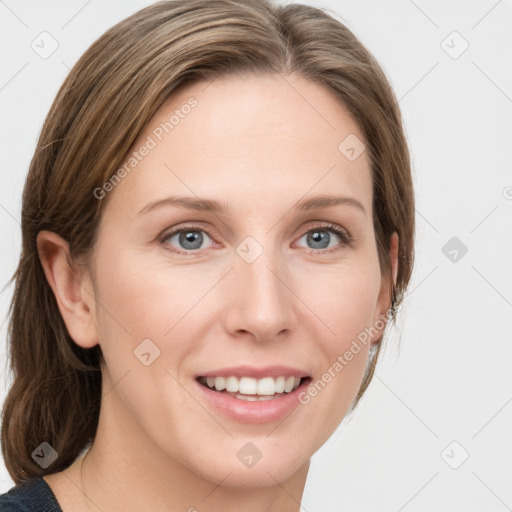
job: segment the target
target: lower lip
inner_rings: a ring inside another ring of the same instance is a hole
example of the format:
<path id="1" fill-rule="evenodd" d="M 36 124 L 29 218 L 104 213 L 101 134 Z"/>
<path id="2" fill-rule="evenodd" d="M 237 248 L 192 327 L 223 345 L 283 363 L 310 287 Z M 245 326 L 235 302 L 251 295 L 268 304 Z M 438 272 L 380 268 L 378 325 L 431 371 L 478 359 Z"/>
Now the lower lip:
<path id="1" fill-rule="evenodd" d="M 252 423 L 266 423 L 278 420 L 283 418 L 292 412 L 300 403 L 298 399 L 300 393 L 308 386 L 310 379 L 304 379 L 296 390 L 274 399 L 262 401 L 247 401 L 233 397 L 225 393 L 214 391 L 201 384 L 196 380 L 197 385 L 206 402 L 232 419 L 239 422 Z"/>

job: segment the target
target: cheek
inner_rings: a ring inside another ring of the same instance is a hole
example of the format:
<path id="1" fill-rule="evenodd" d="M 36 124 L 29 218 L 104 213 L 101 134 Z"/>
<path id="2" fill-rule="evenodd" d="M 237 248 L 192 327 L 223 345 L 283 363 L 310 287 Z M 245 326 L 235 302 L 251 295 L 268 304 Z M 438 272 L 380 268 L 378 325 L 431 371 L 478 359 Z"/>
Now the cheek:
<path id="1" fill-rule="evenodd" d="M 103 258 L 103 262 L 98 259 L 98 268 L 102 269 L 98 276 L 98 302 L 105 306 L 98 311 L 103 320 L 101 324 L 110 335 L 104 341 L 115 340 L 114 332 L 122 339 L 129 337 L 136 343 L 140 343 L 145 338 L 170 341 L 171 335 L 167 335 L 191 307 L 199 294 L 200 281 L 189 272 L 182 272 L 178 269 L 171 271 L 167 268 L 151 264 L 151 258 L 143 258 L 127 250 L 124 255 L 120 254 L 116 259 Z"/>
<path id="2" fill-rule="evenodd" d="M 304 407 L 310 408 L 310 417 L 321 418 L 326 432 L 333 433 L 355 398 L 361 384 L 367 363 L 370 344 L 370 331 L 375 313 L 381 278 L 377 260 L 371 257 L 367 260 L 337 268 L 324 273 L 318 272 L 303 281 L 301 295 L 308 298 L 308 306 L 319 320 L 316 341 L 317 349 L 322 355 L 322 366 L 305 393 L 300 397 Z"/>
<path id="3" fill-rule="evenodd" d="M 106 376 L 105 385 L 114 392 L 106 394 L 106 400 L 125 430 L 135 439 L 140 435 L 140 428 L 155 442 L 158 449 L 179 455 L 177 447 L 190 445 L 188 438 L 197 439 L 204 435 L 204 427 L 200 423 L 184 422 L 182 418 L 201 417 L 205 414 L 183 389 L 182 383 L 181 365 L 193 349 L 191 341 L 197 337 L 196 331 L 188 328 L 186 321 L 180 322 L 175 329 L 166 334 L 186 313 L 197 299 L 198 290 L 192 287 L 192 293 L 184 280 L 167 282 L 161 276 L 180 276 L 178 271 L 173 273 L 145 265 L 135 257 L 120 258 L 113 264 L 98 261 L 98 266 L 103 272 L 97 274 L 97 297 L 102 306 L 97 308 L 97 317 L 101 346 L 105 361 L 102 371 Z M 158 457 L 158 452 L 148 455 Z M 167 433 L 173 431 L 172 439 Z M 149 449 L 153 449 L 155 445 L 149 444 Z"/>
<path id="4" fill-rule="evenodd" d="M 297 284 L 298 296 L 302 298 L 305 305 L 309 311 L 308 315 L 314 314 L 323 328 L 320 340 L 324 340 L 325 351 L 332 355 L 343 349 L 344 345 L 358 335 L 361 331 L 370 326 L 375 313 L 381 282 L 380 272 L 376 255 L 370 254 L 348 258 L 340 264 L 319 266 L 313 270 L 304 268 L 297 270 L 296 274 L 302 276 L 300 280 L 294 277 Z"/>

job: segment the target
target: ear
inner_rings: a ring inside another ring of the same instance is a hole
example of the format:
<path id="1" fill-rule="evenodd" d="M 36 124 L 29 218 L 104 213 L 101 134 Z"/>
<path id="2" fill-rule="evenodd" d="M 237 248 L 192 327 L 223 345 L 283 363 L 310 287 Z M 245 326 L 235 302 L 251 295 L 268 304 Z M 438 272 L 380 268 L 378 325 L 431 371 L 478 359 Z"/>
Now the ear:
<path id="1" fill-rule="evenodd" d="M 372 332 L 372 344 L 376 344 L 379 343 L 386 325 L 389 319 L 387 313 L 391 305 L 392 298 L 390 293 L 388 280 L 383 278 L 381 281 L 381 286 L 377 302 L 376 312 L 376 316 L 373 320 L 371 332 Z M 398 262 L 399 240 L 398 234 L 396 231 L 391 234 L 389 254 L 390 256 L 391 274 L 394 284 L 396 284 L 398 269 Z"/>
<path id="2" fill-rule="evenodd" d="M 55 233 L 43 230 L 37 234 L 37 246 L 40 260 L 48 282 L 53 291 L 63 320 L 72 339 L 80 346 L 84 348 L 93 348 L 98 342 L 95 318 L 95 301 L 94 292 L 88 271 L 76 263 L 73 263 L 69 253 L 69 245 L 62 237 Z"/>

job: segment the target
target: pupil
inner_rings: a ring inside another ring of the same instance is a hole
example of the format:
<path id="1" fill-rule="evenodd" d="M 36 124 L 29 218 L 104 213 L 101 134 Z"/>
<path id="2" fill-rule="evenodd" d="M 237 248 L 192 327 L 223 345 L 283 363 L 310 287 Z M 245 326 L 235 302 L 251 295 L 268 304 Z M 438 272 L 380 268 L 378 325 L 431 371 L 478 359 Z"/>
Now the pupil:
<path id="1" fill-rule="evenodd" d="M 197 249 L 201 246 L 202 242 L 202 235 L 197 231 L 188 231 L 180 236 L 180 241 L 186 249 Z M 194 246 L 194 242 L 196 245 Z"/>
<path id="2" fill-rule="evenodd" d="M 319 246 L 314 247 L 315 249 L 319 249 L 327 247 L 329 242 L 326 231 L 313 231 L 315 232 L 311 232 L 311 238 L 313 243 L 322 243 L 322 237 L 326 243 L 325 243 L 319 247 Z"/>

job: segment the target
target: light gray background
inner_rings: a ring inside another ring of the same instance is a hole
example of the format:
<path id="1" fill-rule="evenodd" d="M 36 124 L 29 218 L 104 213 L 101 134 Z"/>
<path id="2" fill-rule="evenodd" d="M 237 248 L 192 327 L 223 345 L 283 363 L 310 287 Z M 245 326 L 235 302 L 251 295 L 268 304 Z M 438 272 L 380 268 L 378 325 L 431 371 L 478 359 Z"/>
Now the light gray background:
<path id="1" fill-rule="evenodd" d="M 326 445 L 314 456 L 303 502 L 304 511 L 455 511 L 503 511 L 512 508 L 512 445 L 510 431 L 512 417 L 511 340 L 512 312 L 512 8 L 511 0 L 451 1 L 374 0 L 320 1 L 309 0 L 303 3 L 328 8 L 358 36 L 382 64 L 400 100 L 412 156 L 417 202 L 416 267 L 399 328 L 390 332 L 387 349 L 368 392 L 355 416 L 342 424 Z M 0 77 L 2 185 L 0 189 L 1 247 L 0 286 L 4 286 L 14 271 L 20 249 L 20 199 L 25 176 L 44 118 L 58 89 L 73 64 L 89 45 L 109 27 L 151 2 L 140 0 L 30 2 L 26 0 L 0 0 L 1 73 Z M 43 30 L 49 32 L 60 46 L 48 59 L 41 58 L 30 46 Z M 13 288 L 8 286 L 0 296 L 1 336 L 0 363 L 5 366 L 6 315 Z M 453 262 L 441 249 L 454 236 L 468 247 L 468 253 Z M 0 464 L 0 493 L 13 485 L 4 466 Z M 1 379 L 0 398 L 2 403 L 10 381 L 8 375 Z M 470 45 L 464 53 L 453 59 L 465 45 L 461 37 Z M 457 470 L 450 467 L 459 465 L 467 451 L 469 457 Z"/>

